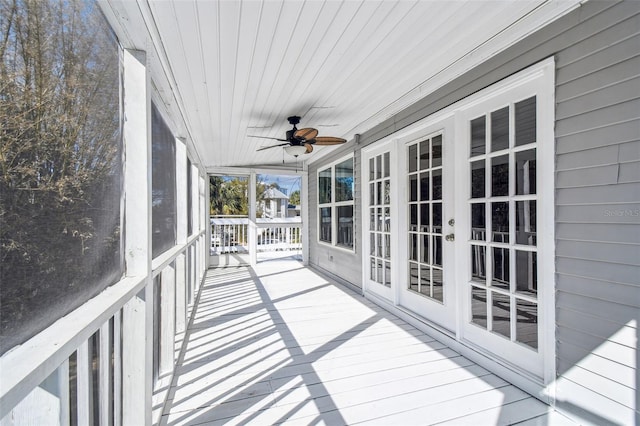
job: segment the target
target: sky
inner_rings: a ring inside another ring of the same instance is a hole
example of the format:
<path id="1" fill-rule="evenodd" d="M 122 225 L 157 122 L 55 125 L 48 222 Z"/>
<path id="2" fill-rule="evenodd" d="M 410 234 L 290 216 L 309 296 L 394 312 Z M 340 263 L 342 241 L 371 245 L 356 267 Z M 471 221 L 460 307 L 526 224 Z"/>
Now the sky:
<path id="1" fill-rule="evenodd" d="M 301 176 L 281 175 L 273 175 L 261 174 L 257 176 L 257 180 L 268 184 L 273 182 L 277 183 L 286 195 L 289 195 L 296 190 L 300 190 L 301 184 Z"/>

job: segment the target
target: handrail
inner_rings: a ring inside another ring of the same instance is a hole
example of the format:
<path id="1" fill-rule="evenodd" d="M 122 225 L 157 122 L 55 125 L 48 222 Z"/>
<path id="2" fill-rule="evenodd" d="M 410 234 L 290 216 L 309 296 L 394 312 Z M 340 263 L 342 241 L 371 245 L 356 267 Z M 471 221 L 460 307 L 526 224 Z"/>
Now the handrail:
<path id="1" fill-rule="evenodd" d="M 188 242 L 174 247 L 153 260 L 150 276 L 125 277 L 107 288 L 24 343 L 11 349 L 0 357 L 0 419 L 4 417 L 33 390 L 61 365 L 80 345 L 91 337 L 99 328 L 119 311 L 130 300 L 146 286 L 148 278 L 153 277 L 199 240 L 207 232 L 203 230 L 189 237 Z"/>

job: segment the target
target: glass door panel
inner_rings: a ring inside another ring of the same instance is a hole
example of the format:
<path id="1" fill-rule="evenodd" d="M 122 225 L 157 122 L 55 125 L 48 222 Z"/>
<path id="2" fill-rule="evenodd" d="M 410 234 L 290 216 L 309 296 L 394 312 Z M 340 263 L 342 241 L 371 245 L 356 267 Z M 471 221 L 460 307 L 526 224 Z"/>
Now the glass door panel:
<path id="1" fill-rule="evenodd" d="M 367 199 L 364 204 L 365 212 L 365 238 L 363 242 L 365 249 L 365 290 L 376 294 L 390 300 L 393 299 L 392 290 L 393 279 L 392 254 L 392 173 L 391 150 L 382 148 L 363 154 L 363 172 L 362 176 L 366 186 L 365 195 Z"/>
<path id="2" fill-rule="evenodd" d="M 452 124 L 450 120 L 433 127 L 437 131 L 428 133 L 407 143 L 403 147 L 407 174 L 403 177 L 406 187 L 404 206 L 406 224 L 400 231 L 405 234 L 406 254 L 403 263 L 405 281 L 399 295 L 400 304 L 419 315 L 450 330 L 455 330 L 455 320 L 456 306 L 454 281 L 449 279 L 454 273 L 453 244 L 453 187 L 452 164 L 453 158 L 447 148 L 445 132 L 447 128 L 452 135 Z"/>
<path id="3" fill-rule="evenodd" d="M 536 162 L 537 150 L 536 127 L 536 96 L 488 111 L 483 111 L 482 115 L 467 120 L 468 142 L 466 165 L 468 178 L 465 188 L 458 189 L 468 194 L 466 210 L 468 219 L 465 228 L 470 231 L 465 240 L 468 256 L 466 303 L 468 309 L 467 320 L 463 330 L 464 337 L 533 372 L 538 371 L 540 362 L 538 321 L 539 313 L 537 270 L 536 221 L 537 215 Z"/>

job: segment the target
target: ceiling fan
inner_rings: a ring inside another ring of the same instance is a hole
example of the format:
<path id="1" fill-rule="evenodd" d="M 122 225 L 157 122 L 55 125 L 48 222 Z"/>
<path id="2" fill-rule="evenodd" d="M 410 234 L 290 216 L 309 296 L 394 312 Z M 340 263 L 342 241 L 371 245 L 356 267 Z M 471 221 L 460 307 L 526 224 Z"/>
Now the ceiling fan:
<path id="1" fill-rule="evenodd" d="M 264 147 L 257 149 L 259 151 L 277 147 L 284 146 L 287 153 L 296 157 L 301 154 L 307 154 L 313 152 L 313 145 L 323 146 L 332 145 L 336 145 L 345 143 L 346 139 L 328 136 L 318 136 L 318 130 L 311 128 L 305 128 L 299 129 L 295 126 L 300 122 L 300 116 L 292 116 L 287 118 L 288 122 L 294 127 L 287 131 L 285 139 L 252 135 L 247 135 L 250 137 L 269 139 L 285 142 L 280 144 Z"/>

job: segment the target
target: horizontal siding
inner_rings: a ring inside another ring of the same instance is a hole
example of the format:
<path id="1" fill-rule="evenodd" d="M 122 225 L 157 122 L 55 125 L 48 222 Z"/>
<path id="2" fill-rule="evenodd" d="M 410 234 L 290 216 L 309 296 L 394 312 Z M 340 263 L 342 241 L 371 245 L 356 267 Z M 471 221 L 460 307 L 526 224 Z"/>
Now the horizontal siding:
<path id="1" fill-rule="evenodd" d="M 624 2 L 592 17 L 581 25 L 581 38 L 557 53 L 556 94 L 556 260 L 557 370 L 558 375 L 557 396 L 559 403 L 598 422 L 607 420 L 627 424 L 634 423 L 637 385 L 630 377 L 637 377 L 637 321 L 640 304 L 640 124 L 640 8 L 637 2 Z"/>

